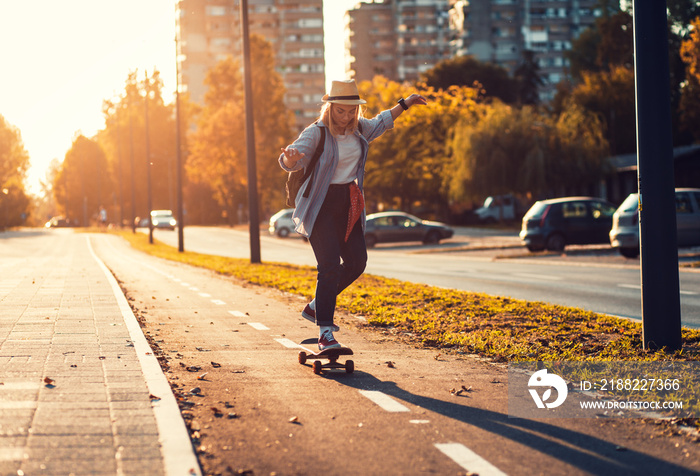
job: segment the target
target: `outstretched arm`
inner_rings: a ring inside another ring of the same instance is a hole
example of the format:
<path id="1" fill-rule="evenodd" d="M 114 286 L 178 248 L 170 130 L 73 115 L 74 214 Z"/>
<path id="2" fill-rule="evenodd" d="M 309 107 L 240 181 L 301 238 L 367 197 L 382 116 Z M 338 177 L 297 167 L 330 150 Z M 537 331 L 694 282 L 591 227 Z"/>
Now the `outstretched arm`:
<path id="1" fill-rule="evenodd" d="M 409 108 L 415 105 L 427 105 L 427 99 L 421 95 L 413 93 L 408 98 L 404 99 L 404 103 L 407 108 Z M 391 115 L 394 120 L 400 115 L 404 112 L 404 108 L 400 103 L 391 108 Z"/>

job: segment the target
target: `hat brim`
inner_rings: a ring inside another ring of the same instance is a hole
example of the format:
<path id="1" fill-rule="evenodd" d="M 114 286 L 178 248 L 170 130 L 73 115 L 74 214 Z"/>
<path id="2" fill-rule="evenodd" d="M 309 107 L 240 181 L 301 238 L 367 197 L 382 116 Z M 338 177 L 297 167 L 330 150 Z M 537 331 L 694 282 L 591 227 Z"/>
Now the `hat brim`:
<path id="1" fill-rule="evenodd" d="M 350 100 L 338 99 L 329 100 L 329 95 L 327 94 L 322 97 L 323 102 L 328 102 L 336 104 L 347 105 L 359 105 L 366 104 L 366 100 L 360 99 L 354 99 Z"/>

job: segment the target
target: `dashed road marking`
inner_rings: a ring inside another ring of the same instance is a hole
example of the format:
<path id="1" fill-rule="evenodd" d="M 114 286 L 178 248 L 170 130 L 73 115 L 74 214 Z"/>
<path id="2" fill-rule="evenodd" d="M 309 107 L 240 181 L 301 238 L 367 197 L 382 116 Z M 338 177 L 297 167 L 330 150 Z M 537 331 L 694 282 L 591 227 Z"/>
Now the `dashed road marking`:
<path id="1" fill-rule="evenodd" d="M 199 295 L 200 296 L 204 298 L 210 298 L 211 296 L 211 294 L 202 292 L 200 292 Z"/>
<path id="2" fill-rule="evenodd" d="M 225 301 L 217 299 L 213 299 L 211 302 L 214 304 L 219 305 L 225 305 L 226 303 Z"/>
<path id="3" fill-rule="evenodd" d="M 229 310 L 228 312 L 235 317 L 246 317 L 246 316 L 243 312 L 235 310 Z"/>
<path id="4" fill-rule="evenodd" d="M 445 443 L 443 444 L 435 444 L 435 447 L 464 469 L 469 473 L 478 474 L 481 476 L 506 476 L 506 474 L 462 444 L 456 443 Z"/>
<path id="5" fill-rule="evenodd" d="M 359 390 L 359 393 L 367 398 L 386 411 L 391 412 L 410 412 L 410 410 L 406 407 L 392 398 L 390 396 L 379 391 Z"/>
<path id="6" fill-rule="evenodd" d="M 286 347 L 289 348 L 301 348 L 301 346 L 293 341 L 289 339 L 285 338 L 275 338 L 274 340 Z"/>
<path id="7" fill-rule="evenodd" d="M 409 423 L 416 424 L 426 424 L 430 423 L 430 420 L 409 420 Z"/>
<path id="8" fill-rule="evenodd" d="M 618 287 L 632 289 L 639 290 L 641 289 L 641 285 L 622 284 L 618 284 Z"/>
<path id="9" fill-rule="evenodd" d="M 254 322 L 248 322 L 248 326 L 249 325 L 255 329 L 260 331 L 269 330 L 269 328 L 264 325 L 260 323 Z"/>
<path id="10" fill-rule="evenodd" d="M 546 280 L 561 280 L 562 278 L 557 276 L 545 275 L 536 274 L 522 273 L 516 273 L 515 276 L 537 279 Z"/>

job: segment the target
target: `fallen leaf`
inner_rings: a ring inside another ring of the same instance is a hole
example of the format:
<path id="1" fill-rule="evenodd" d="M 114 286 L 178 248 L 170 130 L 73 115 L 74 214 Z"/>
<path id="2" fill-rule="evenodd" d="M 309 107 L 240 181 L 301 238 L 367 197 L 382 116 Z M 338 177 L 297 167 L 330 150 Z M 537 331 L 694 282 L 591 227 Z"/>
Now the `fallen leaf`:
<path id="1" fill-rule="evenodd" d="M 45 385 L 46 383 L 46 387 L 52 388 L 55 387 L 54 382 L 55 384 L 55 380 L 48 377 L 45 377 L 44 380 Z"/>
<path id="2" fill-rule="evenodd" d="M 223 413 L 216 407 L 211 407 L 211 409 L 213 412 L 215 417 L 219 418 L 223 416 Z"/>
<path id="3" fill-rule="evenodd" d="M 298 423 L 299 421 L 297 416 L 294 416 L 289 419 L 290 424 L 291 423 Z"/>
<path id="4" fill-rule="evenodd" d="M 208 372 L 206 372 L 202 374 L 197 377 L 198 380 L 205 380 L 206 378 L 206 374 L 207 376 Z"/>
<path id="5" fill-rule="evenodd" d="M 228 414 L 228 418 L 231 419 L 237 418 L 238 416 L 235 412 L 231 412 L 229 413 Z"/>
<path id="6" fill-rule="evenodd" d="M 149 394 L 149 397 L 151 401 L 157 401 L 161 400 L 161 398 L 152 394 Z"/>
<path id="7" fill-rule="evenodd" d="M 390 361 L 387 361 L 386 363 L 388 368 L 395 368 L 395 366 L 394 362 Z"/>
<path id="8" fill-rule="evenodd" d="M 212 360 L 211 365 L 215 368 L 220 368 L 221 366 L 221 364 L 216 362 L 213 362 Z"/>

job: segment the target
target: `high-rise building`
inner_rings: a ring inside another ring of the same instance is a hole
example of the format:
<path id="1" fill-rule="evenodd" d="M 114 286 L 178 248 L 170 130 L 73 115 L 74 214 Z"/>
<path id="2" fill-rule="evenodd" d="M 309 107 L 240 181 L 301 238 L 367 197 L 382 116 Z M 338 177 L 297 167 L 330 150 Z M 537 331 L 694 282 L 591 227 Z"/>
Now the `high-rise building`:
<path id="1" fill-rule="evenodd" d="M 301 129 L 318 116 L 320 99 L 325 92 L 325 70 L 323 24 L 323 0 L 248 0 L 249 34 L 259 34 L 271 43 L 276 56 L 277 70 L 281 75 L 286 89 L 285 102 L 287 107 L 295 112 L 297 127 Z M 178 0 L 178 58 L 180 69 L 180 83 L 194 102 L 202 103 L 206 89 L 204 81 L 208 70 L 228 55 L 242 60 L 240 14 L 240 0 Z"/>
<path id="2" fill-rule="evenodd" d="M 359 80 L 368 80 L 377 74 L 381 74 L 393 80 L 410 81 L 417 79 L 421 73 L 430 69 L 442 60 L 451 58 L 449 20 L 449 0 L 386 0 L 382 3 L 360 3 L 346 14 L 346 56 L 349 60 L 346 66 L 347 74 Z"/>
<path id="3" fill-rule="evenodd" d="M 368 80 L 378 73 L 396 81 L 415 80 L 423 72 L 435 66 L 439 61 L 461 55 L 471 55 L 480 61 L 499 64 L 512 74 L 522 61 L 524 50 L 533 51 L 545 84 L 540 90 L 540 98 L 545 101 L 552 99 L 556 91 L 556 84 L 566 78 L 568 65 L 565 52 L 571 49 L 573 41 L 602 14 L 599 0 L 385 0 L 381 3 L 360 3 L 346 14 L 346 73 L 360 80 Z"/>
<path id="4" fill-rule="evenodd" d="M 595 19 L 602 14 L 599 0 L 453 0 L 450 12 L 450 24 L 454 32 L 452 47 L 455 55 L 471 55 L 481 61 L 494 63 L 504 67 L 512 74 L 522 60 L 524 50 L 533 51 L 545 84 L 540 90 L 540 98 L 545 101 L 553 98 L 556 91 L 556 84 L 567 78 L 568 61 L 565 56 L 566 51 L 571 50 L 573 40 L 577 38 L 583 30 L 594 25 Z"/>

